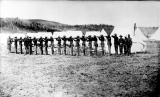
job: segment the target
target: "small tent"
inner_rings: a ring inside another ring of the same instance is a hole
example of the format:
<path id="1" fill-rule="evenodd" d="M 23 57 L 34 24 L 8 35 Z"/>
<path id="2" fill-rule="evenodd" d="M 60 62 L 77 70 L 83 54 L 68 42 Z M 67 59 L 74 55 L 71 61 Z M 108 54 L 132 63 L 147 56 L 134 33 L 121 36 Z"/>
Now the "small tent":
<path id="1" fill-rule="evenodd" d="M 126 37 L 129 33 L 131 37 L 133 42 L 131 50 L 132 53 L 139 52 L 143 52 L 145 50 L 146 44 L 139 38 L 135 36 L 133 36 L 133 34 L 134 28 L 132 27 L 127 27 L 117 26 L 117 28 L 116 26 L 111 34 L 111 36 L 115 34 L 117 34 L 118 38 L 121 34 L 123 37 L 123 39 L 125 35 Z M 112 44 L 111 49 L 111 53 L 115 53 L 114 43 L 114 39 L 112 38 L 111 37 Z M 106 48 L 106 52 L 108 52 L 108 49 L 107 40 L 105 44 L 106 46 L 107 44 Z M 102 32 L 103 30 L 100 32 L 103 33 L 105 32 Z"/>

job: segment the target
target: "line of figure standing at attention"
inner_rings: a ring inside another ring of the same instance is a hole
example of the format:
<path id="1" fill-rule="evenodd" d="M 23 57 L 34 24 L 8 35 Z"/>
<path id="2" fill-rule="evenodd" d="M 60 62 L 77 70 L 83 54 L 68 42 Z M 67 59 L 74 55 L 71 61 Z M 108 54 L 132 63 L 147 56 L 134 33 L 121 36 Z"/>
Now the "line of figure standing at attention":
<path id="1" fill-rule="evenodd" d="M 20 38 L 15 37 L 13 39 L 9 36 L 7 40 L 7 48 L 11 54 L 12 44 L 13 41 L 14 43 L 14 48 L 16 55 L 18 52 L 18 48 L 20 52 L 20 54 L 23 54 L 23 45 L 25 49 L 24 55 L 25 54 L 30 54 L 30 55 L 34 53 L 35 55 L 39 54 L 37 52 L 38 47 L 40 50 L 40 54 L 43 55 L 43 48 L 44 50 L 46 55 L 48 55 L 48 47 L 50 47 L 51 51 L 51 55 L 54 55 L 56 46 L 53 41 L 57 41 L 58 50 L 58 54 L 62 54 L 61 52 L 62 48 L 65 55 L 67 55 L 67 47 L 71 48 L 70 49 L 70 54 L 73 55 L 74 55 L 74 47 L 76 47 L 76 51 L 75 52 L 77 56 L 81 56 L 80 55 L 81 50 L 83 54 L 85 57 L 87 51 L 89 50 L 89 55 L 92 56 L 94 51 L 95 55 L 99 54 L 98 53 L 98 48 L 100 45 L 101 49 L 101 54 L 104 55 L 105 55 L 105 49 L 104 51 L 105 41 L 107 41 L 109 55 L 111 55 L 111 51 L 112 41 L 111 43 L 112 37 L 114 40 L 115 54 L 118 55 L 118 47 L 119 49 L 120 55 L 124 54 L 125 55 L 129 55 L 131 54 L 132 40 L 132 39 L 129 34 L 128 37 L 123 37 L 121 34 L 118 38 L 117 34 L 113 34 L 115 35 L 110 36 L 112 35 L 102 36 L 104 35 L 99 36 L 95 36 L 95 34 L 93 37 L 90 35 L 86 37 L 85 36 L 79 37 L 81 36 L 73 37 L 71 36 L 67 38 L 66 36 L 54 38 L 51 36 L 50 38 L 44 37 L 46 38 L 39 37 L 41 38 L 35 38 L 37 37 L 32 38 L 28 36 L 27 36 L 24 38 L 20 37 Z M 100 42 L 100 44 L 98 44 L 98 38 Z M 67 45 L 67 40 L 70 43 L 68 44 Z M 86 44 L 88 41 L 88 47 Z M 75 40 L 75 46 L 74 43 L 73 43 Z M 49 46 L 49 42 L 50 40 L 50 44 Z M 62 42 L 63 40 L 63 44 L 62 46 Z M 34 51 L 33 49 L 34 46 Z M 80 42 L 81 40 L 81 44 Z M 92 43 L 93 41 L 93 45 Z M 19 46 L 19 48 L 17 47 Z M 19 42 L 19 45 L 18 44 Z"/>

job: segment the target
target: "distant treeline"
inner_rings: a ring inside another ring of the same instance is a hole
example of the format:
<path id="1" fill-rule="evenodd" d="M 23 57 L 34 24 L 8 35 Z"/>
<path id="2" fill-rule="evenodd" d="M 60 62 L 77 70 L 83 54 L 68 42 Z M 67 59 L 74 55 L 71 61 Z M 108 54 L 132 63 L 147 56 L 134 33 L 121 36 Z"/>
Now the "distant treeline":
<path id="1" fill-rule="evenodd" d="M 20 30 L 35 31 L 46 31 L 50 32 L 57 31 L 61 31 L 74 30 L 89 31 L 99 31 L 103 28 L 113 27 L 112 25 L 108 25 L 102 24 L 98 25 L 96 24 L 80 25 L 72 25 L 62 24 L 57 22 L 44 20 L 29 19 L 25 19 L 11 18 L 0 18 L 0 28 L 6 28 L 14 30 Z"/>

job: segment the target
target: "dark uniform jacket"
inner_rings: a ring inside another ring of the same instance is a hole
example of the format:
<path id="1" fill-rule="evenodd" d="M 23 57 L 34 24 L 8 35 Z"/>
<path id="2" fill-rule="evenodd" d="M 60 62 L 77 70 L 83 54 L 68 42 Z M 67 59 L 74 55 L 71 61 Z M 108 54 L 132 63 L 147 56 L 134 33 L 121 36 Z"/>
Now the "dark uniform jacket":
<path id="1" fill-rule="evenodd" d="M 82 40 L 82 45 L 85 46 L 85 42 L 87 41 L 87 37 L 86 39 L 83 35 L 80 39 Z"/>
<path id="2" fill-rule="evenodd" d="M 80 39 L 81 38 L 77 37 L 74 39 L 76 42 L 76 46 L 80 46 L 80 43 L 79 45 L 80 41 Z"/>
<path id="3" fill-rule="evenodd" d="M 73 46 L 73 38 L 71 37 L 69 37 L 68 40 L 70 42 L 70 46 Z"/>
<path id="4" fill-rule="evenodd" d="M 119 40 L 117 36 L 112 36 L 114 39 L 114 45 L 119 45 Z"/>
<path id="5" fill-rule="evenodd" d="M 58 46 L 62 45 L 61 44 L 61 38 L 56 38 L 56 39 L 58 42 Z"/>
<path id="6" fill-rule="evenodd" d="M 94 42 L 94 46 L 97 47 L 98 47 L 98 45 L 97 40 L 98 42 L 97 37 L 93 37 L 92 39 Z"/>
<path id="7" fill-rule="evenodd" d="M 36 47 L 37 45 L 37 39 L 35 38 L 33 38 L 33 42 Z"/>
<path id="8" fill-rule="evenodd" d="M 92 37 L 87 37 L 87 41 L 89 42 L 89 45 L 92 45 Z"/>
<path id="9" fill-rule="evenodd" d="M 45 47 L 46 46 L 48 46 L 48 40 L 49 42 L 48 38 L 44 38 Z"/>
<path id="10" fill-rule="evenodd" d="M 110 47 L 112 45 L 111 40 L 111 36 L 106 36 L 107 40 L 107 43 Z"/>
<path id="11" fill-rule="evenodd" d="M 123 40 L 125 39 L 121 38 L 119 40 L 119 45 L 122 46 L 123 46 L 125 41 Z"/>
<path id="12" fill-rule="evenodd" d="M 51 41 L 51 45 L 54 45 L 54 39 L 52 37 L 48 40 Z"/>
<path id="13" fill-rule="evenodd" d="M 23 39 L 21 37 L 19 40 L 19 45 L 23 46 L 22 45 Z"/>
<path id="14" fill-rule="evenodd" d="M 39 38 L 40 46 L 43 46 L 43 40 L 44 42 L 43 38 Z"/>
<path id="15" fill-rule="evenodd" d="M 67 39 L 68 38 L 64 37 L 62 38 L 63 42 L 64 40 L 63 45 L 66 46 L 66 43 Z"/>
<path id="16" fill-rule="evenodd" d="M 129 38 L 127 38 L 127 45 L 130 46 L 132 45 L 132 40 L 129 36 Z"/>

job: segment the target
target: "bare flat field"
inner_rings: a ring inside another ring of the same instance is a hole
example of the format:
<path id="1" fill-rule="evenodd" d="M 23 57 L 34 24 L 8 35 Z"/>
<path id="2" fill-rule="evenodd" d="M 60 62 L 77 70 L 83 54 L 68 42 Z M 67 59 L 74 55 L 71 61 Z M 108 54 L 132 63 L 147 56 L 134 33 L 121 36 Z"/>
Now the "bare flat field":
<path id="1" fill-rule="evenodd" d="M 135 54 L 131 56 L 121 56 L 117 57 L 113 55 L 111 56 L 97 56 L 92 57 L 88 56 L 79 56 L 79 57 L 67 55 L 26 55 L 22 54 L 8 53 L 6 47 L 5 42 L 5 38 L 0 44 L 0 71 L 1 69 L 0 78 L 0 97 L 152 97 L 155 92 L 155 88 L 157 84 L 158 67 L 159 63 L 158 55 L 148 54 Z"/>

